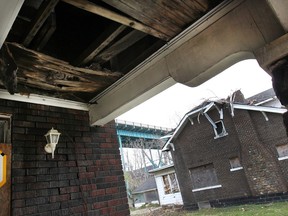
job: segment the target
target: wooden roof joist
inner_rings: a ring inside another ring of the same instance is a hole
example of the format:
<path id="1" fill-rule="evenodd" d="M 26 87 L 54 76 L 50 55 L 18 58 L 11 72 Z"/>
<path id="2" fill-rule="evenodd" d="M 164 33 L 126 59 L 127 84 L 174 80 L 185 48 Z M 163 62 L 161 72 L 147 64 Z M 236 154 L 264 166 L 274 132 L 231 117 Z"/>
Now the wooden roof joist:
<path id="1" fill-rule="evenodd" d="M 66 3 L 67 3 L 84 10 L 98 15 L 114 21 L 121 24 L 128 26 L 135 29 L 153 36 L 161 39 L 167 41 L 171 38 L 165 34 L 154 29 L 135 20 L 121 15 L 117 13 L 97 5 L 90 2 L 86 0 L 61 0 Z"/>

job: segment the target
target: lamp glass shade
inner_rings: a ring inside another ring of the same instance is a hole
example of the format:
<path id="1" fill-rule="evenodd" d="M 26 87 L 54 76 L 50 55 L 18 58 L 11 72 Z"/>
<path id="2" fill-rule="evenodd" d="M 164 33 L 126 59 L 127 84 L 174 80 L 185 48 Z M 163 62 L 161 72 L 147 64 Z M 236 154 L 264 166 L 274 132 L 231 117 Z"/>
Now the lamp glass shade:
<path id="1" fill-rule="evenodd" d="M 45 136 L 46 138 L 47 144 L 57 144 L 61 133 L 60 133 L 56 130 L 53 128 L 50 130 L 49 130 Z"/>

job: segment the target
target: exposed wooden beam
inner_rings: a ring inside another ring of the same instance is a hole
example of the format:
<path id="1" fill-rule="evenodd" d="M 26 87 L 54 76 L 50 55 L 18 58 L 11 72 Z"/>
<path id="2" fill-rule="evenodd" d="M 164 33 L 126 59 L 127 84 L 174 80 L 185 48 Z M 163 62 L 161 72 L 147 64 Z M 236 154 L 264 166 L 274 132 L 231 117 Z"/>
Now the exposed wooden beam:
<path id="1" fill-rule="evenodd" d="M 55 13 L 51 13 L 49 17 L 47 19 L 43 26 L 39 32 L 37 38 L 35 39 L 35 43 L 33 40 L 32 47 L 38 51 L 42 49 L 47 43 L 56 29 L 56 17 Z"/>
<path id="2" fill-rule="evenodd" d="M 74 6 L 106 18 L 122 24 L 143 32 L 144 32 L 153 36 L 159 38 L 163 40 L 168 41 L 169 37 L 166 35 L 137 21 L 114 12 L 85 0 L 61 0 L 63 1 Z"/>
<path id="3" fill-rule="evenodd" d="M 106 30 L 85 50 L 80 55 L 74 62 L 73 64 L 76 65 L 84 65 L 93 59 L 98 54 L 104 49 L 121 33 L 126 29 L 126 26 L 125 25 L 121 25 L 116 24 L 109 26 L 107 30 Z"/>
<path id="4" fill-rule="evenodd" d="M 50 14 L 51 12 L 59 1 L 60 0 L 51 0 L 47 1 L 44 1 L 41 5 L 36 17 L 34 19 L 31 24 L 31 26 L 23 40 L 22 44 L 27 47 L 31 42 L 39 30 L 42 26 L 45 21 Z"/>
<path id="5" fill-rule="evenodd" d="M 101 64 L 102 63 L 109 61 L 110 59 L 120 53 L 140 40 L 146 36 L 147 35 L 142 32 L 138 32 L 140 31 L 133 30 L 133 31 L 129 33 L 114 44 L 105 50 L 96 57 L 96 62 Z"/>
<path id="6" fill-rule="evenodd" d="M 119 10 L 125 14 L 129 14 L 130 17 L 132 17 L 137 20 L 141 20 L 141 24 L 142 23 L 154 29 L 167 35 L 171 38 L 181 31 L 179 24 L 175 25 L 173 24 L 175 20 L 175 18 L 171 19 L 169 19 L 171 13 L 166 11 L 162 8 L 159 10 L 157 3 L 162 1 L 156 1 L 156 2 L 149 0 L 144 0 L 146 1 L 141 0 L 137 1 L 135 0 L 131 1 L 123 0 L 102 0 L 102 1 L 111 6 L 118 9 Z M 159 18 L 159 17 L 160 12 L 161 13 L 165 13 L 165 17 Z M 167 22 L 167 18 L 173 22 Z M 154 13 L 156 9 L 159 13 Z M 172 2 L 174 1 L 169 1 L 168 5 Z M 167 1 L 165 1 L 166 3 L 167 5 Z"/>

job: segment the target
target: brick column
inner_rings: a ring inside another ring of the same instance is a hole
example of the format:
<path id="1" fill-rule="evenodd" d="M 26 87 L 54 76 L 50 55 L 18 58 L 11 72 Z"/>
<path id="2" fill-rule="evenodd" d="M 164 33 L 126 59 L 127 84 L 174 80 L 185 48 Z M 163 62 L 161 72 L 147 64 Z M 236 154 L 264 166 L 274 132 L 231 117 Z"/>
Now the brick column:
<path id="1" fill-rule="evenodd" d="M 242 110 L 237 110 L 233 119 L 240 143 L 241 149 L 241 160 L 248 183 L 253 196 L 257 195 L 273 193 L 277 193 L 287 191 L 286 181 L 284 180 L 279 166 L 276 160 L 275 155 L 267 149 L 262 144 L 258 137 L 257 133 L 254 128 L 253 123 L 251 119 L 248 111 Z"/>

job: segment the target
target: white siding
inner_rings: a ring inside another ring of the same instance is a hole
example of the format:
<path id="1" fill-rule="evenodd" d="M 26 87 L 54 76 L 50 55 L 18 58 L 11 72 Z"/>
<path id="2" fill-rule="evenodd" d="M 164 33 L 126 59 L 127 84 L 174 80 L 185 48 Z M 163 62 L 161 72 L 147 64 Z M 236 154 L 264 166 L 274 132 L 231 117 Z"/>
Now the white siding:
<path id="1" fill-rule="evenodd" d="M 170 204 L 179 205 L 183 205 L 183 202 L 182 197 L 180 192 L 172 194 L 165 194 L 164 190 L 164 186 L 162 178 L 162 176 L 155 176 L 156 183 L 158 191 L 160 203 L 160 205 L 172 205 Z"/>

